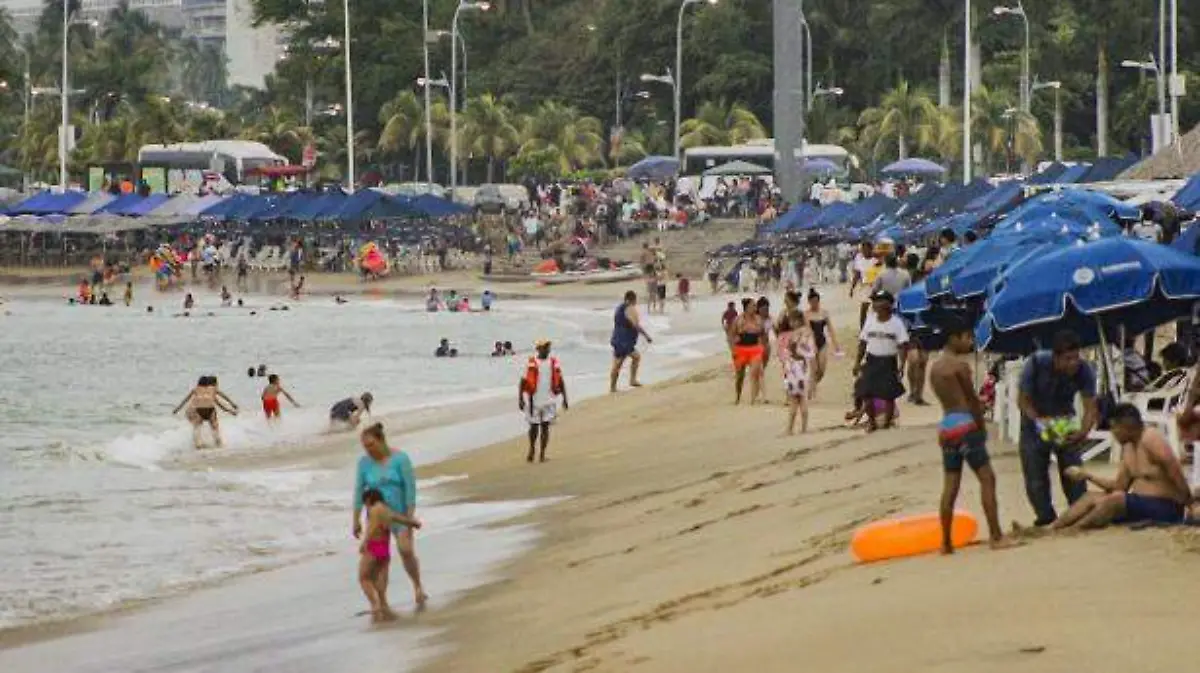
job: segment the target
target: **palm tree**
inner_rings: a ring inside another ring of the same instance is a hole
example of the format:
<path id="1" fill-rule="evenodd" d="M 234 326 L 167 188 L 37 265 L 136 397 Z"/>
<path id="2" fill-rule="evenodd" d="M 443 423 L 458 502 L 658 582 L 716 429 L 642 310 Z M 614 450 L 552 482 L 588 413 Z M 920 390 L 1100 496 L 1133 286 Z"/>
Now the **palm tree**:
<path id="1" fill-rule="evenodd" d="M 749 140 L 765 138 L 767 133 L 755 114 L 738 101 L 729 106 L 724 99 L 718 102 L 704 102 L 699 106 L 696 116 L 683 122 L 680 129 L 681 138 L 680 143 L 683 148 L 687 148 L 705 145 L 732 145 L 741 144 Z"/>
<path id="2" fill-rule="evenodd" d="M 1030 164 L 1035 162 L 1043 149 L 1040 129 L 1034 117 L 1017 109 L 1009 96 L 1005 93 L 984 88 L 974 92 L 972 96 L 972 136 L 981 140 L 985 155 L 984 160 L 986 169 L 995 170 L 1007 155 L 1011 138 L 1013 155 Z"/>
<path id="3" fill-rule="evenodd" d="M 143 137 L 133 110 L 130 106 L 123 105 L 117 114 L 110 119 L 85 126 L 79 146 L 72 156 L 73 160 L 81 164 L 101 163 L 136 162 L 140 147 L 149 142 L 156 142 Z"/>
<path id="4" fill-rule="evenodd" d="M 413 175 L 420 175 L 420 160 L 419 141 L 424 137 L 423 106 L 414 91 L 403 90 L 381 107 L 379 119 L 382 129 L 379 136 L 378 149 L 385 154 L 399 155 L 405 152 L 413 152 Z"/>
<path id="5" fill-rule="evenodd" d="M 594 117 L 582 116 L 572 107 L 552 101 L 545 101 L 524 121 L 524 138 L 519 153 L 546 152 L 552 154 L 561 174 L 602 161 L 602 123 Z"/>
<path id="6" fill-rule="evenodd" d="M 923 88 L 911 88 L 907 81 L 902 81 L 897 87 L 885 94 L 880 105 L 863 111 L 859 118 L 860 139 L 869 143 L 873 157 L 877 157 L 886 149 L 896 146 L 898 158 L 902 160 L 908 157 L 910 146 L 919 151 L 934 148 L 940 117 L 937 105 Z"/>
<path id="7" fill-rule="evenodd" d="M 138 109 L 134 121 L 134 126 L 139 136 L 148 143 L 165 144 L 180 142 L 185 138 L 185 127 L 182 119 L 182 106 L 177 102 L 163 96 L 151 95 L 146 98 Z"/>
<path id="8" fill-rule="evenodd" d="M 312 130 L 301 125 L 292 114 L 278 107 L 271 106 L 267 109 L 262 119 L 252 126 L 243 130 L 242 138 L 262 143 L 277 152 L 286 156 L 294 163 L 299 163 L 304 147 L 313 142 Z"/>
<path id="9" fill-rule="evenodd" d="M 643 158 L 649 154 L 646 148 L 646 138 L 642 132 L 635 130 L 627 130 L 616 142 L 610 142 L 608 157 L 615 167 L 626 163 L 632 163 Z"/>
<path id="10" fill-rule="evenodd" d="M 512 121 L 512 115 L 509 109 L 489 93 L 467 101 L 463 114 L 464 120 L 460 133 L 462 145 L 470 154 L 481 155 L 487 157 L 487 183 L 493 182 L 495 160 L 506 159 L 520 146 L 520 133 Z"/>

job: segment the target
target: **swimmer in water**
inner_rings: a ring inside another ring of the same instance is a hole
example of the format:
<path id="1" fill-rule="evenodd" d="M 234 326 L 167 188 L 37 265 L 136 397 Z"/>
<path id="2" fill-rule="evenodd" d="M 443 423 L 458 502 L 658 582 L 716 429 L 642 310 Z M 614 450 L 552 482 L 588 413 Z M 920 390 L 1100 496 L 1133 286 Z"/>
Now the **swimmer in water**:
<path id="1" fill-rule="evenodd" d="M 369 392 L 364 392 L 361 396 L 343 399 L 330 408 L 330 417 L 331 431 L 350 430 L 357 428 L 364 413 L 370 413 L 370 409 L 373 402 L 373 395 Z"/>
<path id="2" fill-rule="evenodd" d="M 372 488 L 362 493 L 362 503 L 366 513 L 366 528 L 360 548 L 360 560 L 358 574 L 359 583 L 370 604 L 373 622 L 395 621 L 396 616 L 389 606 L 387 598 L 391 552 L 391 536 L 393 528 L 401 525 L 416 529 L 421 527 L 421 522 L 411 516 L 393 511 L 384 503 L 382 494 L 378 489 Z"/>
<path id="3" fill-rule="evenodd" d="M 223 307 L 230 307 L 232 304 L 232 295 L 229 291 L 226 286 L 222 286 L 221 291 L 221 301 Z"/>
<path id="4" fill-rule="evenodd" d="M 297 300 L 299 299 L 305 282 L 305 276 L 300 275 L 297 281 L 292 288 L 292 294 L 291 292 L 292 299 Z"/>
<path id="5" fill-rule="evenodd" d="M 280 395 L 286 397 L 291 404 L 296 407 L 300 406 L 288 392 L 281 385 L 279 376 L 275 374 L 268 375 L 268 384 L 261 393 L 261 397 L 264 413 L 268 421 L 278 421 L 281 416 L 281 407 L 279 399 Z"/>
<path id="6" fill-rule="evenodd" d="M 435 356 L 440 358 L 445 357 L 456 357 L 458 353 L 457 349 L 451 347 L 448 339 L 441 339 L 438 347 L 435 351 Z"/>
<path id="7" fill-rule="evenodd" d="M 183 306 L 184 312 L 189 311 L 193 309 L 195 305 L 195 301 L 191 293 L 187 293 L 184 300 Z"/>
<path id="8" fill-rule="evenodd" d="M 217 376 L 201 376 L 196 385 L 171 413 L 176 414 L 186 406 L 189 407 L 186 416 L 193 427 L 194 448 L 199 449 L 204 448 L 201 432 L 202 425 L 206 423 L 210 426 L 216 447 L 221 448 L 223 444 L 219 426 L 218 409 L 234 415 L 238 414 L 238 406 L 222 392 L 218 388 Z"/>

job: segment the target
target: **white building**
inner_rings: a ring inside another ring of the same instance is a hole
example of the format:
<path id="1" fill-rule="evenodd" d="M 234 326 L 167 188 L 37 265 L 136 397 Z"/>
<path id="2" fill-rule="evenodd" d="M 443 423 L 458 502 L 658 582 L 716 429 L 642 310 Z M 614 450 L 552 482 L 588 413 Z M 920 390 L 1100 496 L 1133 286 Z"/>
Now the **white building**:
<path id="1" fill-rule="evenodd" d="M 131 9 L 143 11 L 152 20 L 188 38 L 224 45 L 226 52 L 230 84 L 260 88 L 264 86 L 265 75 L 273 71 L 276 62 L 281 55 L 279 30 L 275 26 L 253 27 L 252 0 L 128 0 Z M 15 30 L 22 35 L 34 32 L 43 8 L 43 0 L 0 0 L 0 8 L 6 8 L 11 13 Z M 82 0 L 81 11 L 83 17 L 103 24 L 110 12 L 118 6 L 120 0 Z"/>

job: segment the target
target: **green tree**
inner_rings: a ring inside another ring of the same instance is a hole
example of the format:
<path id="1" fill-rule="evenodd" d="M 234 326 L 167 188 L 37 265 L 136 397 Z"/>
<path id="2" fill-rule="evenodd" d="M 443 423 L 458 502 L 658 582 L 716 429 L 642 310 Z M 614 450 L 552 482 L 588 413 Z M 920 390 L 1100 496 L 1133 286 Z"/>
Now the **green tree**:
<path id="1" fill-rule="evenodd" d="M 598 119 L 579 115 L 575 108 L 552 101 L 545 101 L 525 120 L 522 145 L 519 154 L 527 154 L 531 152 L 548 152 L 561 174 L 602 162 L 602 126 Z"/>
<path id="2" fill-rule="evenodd" d="M 303 148 L 314 141 L 314 136 L 310 128 L 302 126 L 291 112 L 273 106 L 266 110 L 262 118 L 243 131 L 242 138 L 262 143 L 276 152 L 285 156 L 293 163 L 300 163 Z"/>
<path id="3" fill-rule="evenodd" d="M 876 158 L 895 147 L 899 159 L 907 159 L 910 147 L 918 152 L 936 149 L 936 140 L 941 117 L 937 105 L 923 88 L 912 88 L 907 81 L 903 81 L 885 94 L 879 106 L 865 110 L 859 117 L 860 137 L 868 142 L 872 157 Z"/>
<path id="4" fill-rule="evenodd" d="M 732 145 L 766 137 L 766 131 L 759 119 L 748 109 L 740 103 L 728 104 L 723 100 L 717 102 L 704 102 L 700 106 L 695 117 L 682 122 L 680 143 L 682 147 L 687 148 L 708 145 Z"/>
<path id="5" fill-rule="evenodd" d="M 469 153 L 486 157 L 487 163 L 486 180 L 490 183 L 494 181 L 494 168 L 496 160 L 505 160 L 520 147 L 520 133 L 513 123 L 511 111 L 490 94 L 485 94 L 467 101 L 463 114 L 463 120 L 461 130 L 461 146 Z"/>
<path id="6" fill-rule="evenodd" d="M 982 144 L 984 152 L 984 166 L 990 171 L 996 171 L 1005 166 L 1011 140 L 1013 157 L 1030 164 L 1035 163 L 1043 150 L 1040 130 L 1034 117 L 1018 109 L 1013 98 L 1006 93 L 985 88 L 972 93 L 972 136 Z"/>

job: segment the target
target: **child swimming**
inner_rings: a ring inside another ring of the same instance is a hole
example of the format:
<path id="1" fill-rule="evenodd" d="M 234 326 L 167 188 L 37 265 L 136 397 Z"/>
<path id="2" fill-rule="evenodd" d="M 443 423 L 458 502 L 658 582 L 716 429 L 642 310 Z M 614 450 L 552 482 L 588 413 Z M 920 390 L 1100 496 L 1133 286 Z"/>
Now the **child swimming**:
<path id="1" fill-rule="evenodd" d="M 298 407 L 300 406 L 288 392 L 282 388 L 279 376 L 275 374 L 268 375 L 268 384 L 263 390 L 261 394 L 262 404 L 265 416 L 270 421 L 276 421 L 280 419 L 281 415 L 281 406 L 278 398 L 281 395 L 287 398 L 292 405 Z"/>
<path id="2" fill-rule="evenodd" d="M 397 619 L 387 600 L 390 560 L 391 526 L 397 522 L 419 530 L 421 522 L 410 516 L 396 513 L 384 504 L 381 492 L 376 489 L 368 489 L 363 493 L 362 500 L 365 507 L 367 520 L 366 531 L 360 547 L 359 579 L 360 585 L 371 606 L 372 621 L 377 623 Z"/>

